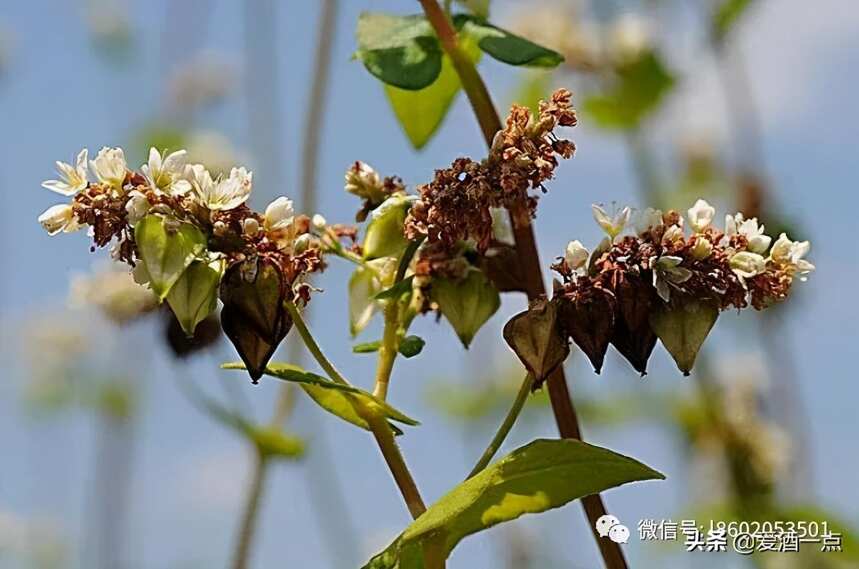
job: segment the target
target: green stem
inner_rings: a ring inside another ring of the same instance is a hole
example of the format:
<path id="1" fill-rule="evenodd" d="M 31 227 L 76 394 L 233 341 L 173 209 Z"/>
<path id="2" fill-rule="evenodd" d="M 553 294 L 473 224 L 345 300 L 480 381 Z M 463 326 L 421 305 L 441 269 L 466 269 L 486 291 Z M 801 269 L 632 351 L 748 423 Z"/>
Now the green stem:
<path id="1" fill-rule="evenodd" d="M 426 507 L 413 478 L 397 445 L 390 427 L 384 417 L 376 412 L 369 411 L 363 414 L 399 489 L 410 513 L 415 519 L 426 511 Z M 347 385 L 350 384 L 326 357 L 308 329 L 295 303 L 287 302 L 285 306 L 293 320 L 293 322 L 308 350 L 318 363 L 334 381 Z M 424 546 L 425 565 L 427 569 L 443 569 L 445 558 L 439 544 L 433 541 Z"/>
<path id="2" fill-rule="evenodd" d="M 310 353 L 332 380 L 340 384 L 349 385 L 348 381 L 334 366 L 327 357 L 326 357 L 310 332 L 301 314 L 294 302 L 289 301 L 285 303 L 286 309 L 293 321 L 294 326 L 298 331 L 305 345 Z"/>
<path id="3" fill-rule="evenodd" d="M 382 342 L 379 350 L 373 395 L 383 400 L 386 399 L 389 384 L 395 360 L 398 354 L 399 340 L 399 299 L 394 298 L 387 301 L 384 310 L 384 328 Z"/>
<path id="4" fill-rule="evenodd" d="M 490 443 L 480 458 L 467 477 L 468 480 L 473 477 L 487 467 L 503 443 L 521 412 L 531 391 L 533 383 L 533 375 L 529 373 L 522 383 L 511 407 Z"/>
<path id="5" fill-rule="evenodd" d="M 255 457 L 250 484 L 247 489 L 246 500 L 241 522 L 238 540 L 231 565 L 232 569 L 247 569 L 248 561 L 258 519 L 259 508 L 268 472 L 268 463 L 262 454 L 255 447 L 254 452 Z"/>

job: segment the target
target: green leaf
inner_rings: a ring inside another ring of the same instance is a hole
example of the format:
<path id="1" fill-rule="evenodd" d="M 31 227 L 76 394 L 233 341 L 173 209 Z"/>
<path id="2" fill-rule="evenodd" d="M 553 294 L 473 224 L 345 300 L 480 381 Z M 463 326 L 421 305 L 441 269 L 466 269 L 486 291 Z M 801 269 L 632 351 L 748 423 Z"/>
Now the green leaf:
<path id="1" fill-rule="evenodd" d="M 375 300 L 383 300 L 393 298 L 397 298 L 412 291 L 412 287 L 414 276 L 412 275 L 401 280 L 392 286 L 375 295 Z"/>
<path id="2" fill-rule="evenodd" d="M 413 522 L 390 547 L 369 561 L 365 569 L 401 569 L 422 567 L 416 557 L 424 540 L 443 537 L 446 552 L 450 553 L 461 540 L 469 535 L 527 514 L 538 513 L 560 507 L 574 500 L 631 482 L 665 478 L 662 474 L 633 459 L 603 448 L 571 439 L 547 440 L 540 439 L 516 450 L 450 491 Z"/>
<path id="3" fill-rule="evenodd" d="M 369 425 L 364 417 L 368 413 L 378 413 L 390 420 L 411 426 L 416 426 L 420 423 L 399 411 L 386 402 L 359 388 L 334 382 L 322 376 L 309 372 L 298 366 L 284 363 L 270 363 L 266 369 L 265 374 L 283 380 L 297 383 L 314 401 L 327 411 L 356 426 L 369 430 Z M 223 369 L 241 370 L 246 368 L 243 363 L 234 362 L 221 365 Z"/>
<path id="4" fill-rule="evenodd" d="M 442 67 L 442 49 L 430 24 L 422 15 L 399 16 L 383 13 L 363 12 L 359 18 L 356 35 L 358 46 L 356 57 L 363 62 L 368 71 L 384 83 L 404 89 L 415 90 L 422 89 L 432 84 L 440 74 Z"/>
<path id="5" fill-rule="evenodd" d="M 438 303 L 439 309 L 454 329 L 465 347 L 468 348 L 475 334 L 490 317 L 496 312 L 500 305 L 500 295 L 494 286 L 480 270 L 471 268 L 465 277 L 460 279 L 442 278 L 433 278 L 431 285 L 430 294 L 433 300 Z"/>
<path id="6" fill-rule="evenodd" d="M 420 90 L 408 90 L 386 85 L 385 92 L 394 113 L 401 127 L 414 148 L 420 150 L 430 140 L 442 123 L 461 88 L 459 77 L 448 55 L 443 55 L 440 74 L 432 84 Z M 459 44 L 475 64 L 479 60 L 481 53 L 474 42 L 466 41 Z"/>
<path id="7" fill-rule="evenodd" d="M 356 344 L 352 348 L 353 353 L 359 353 L 357 354 L 368 353 L 372 353 L 376 352 L 380 349 L 382 343 L 380 339 L 376 341 Z"/>
<path id="8" fill-rule="evenodd" d="M 398 350 L 400 354 L 407 358 L 413 357 L 419 354 L 425 345 L 425 341 L 421 338 L 415 335 L 409 335 L 401 340 Z M 356 344 L 352 348 L 353 353 L 373 353 L 378 352 L 382 344 L 381 340 L 376 341 Z"/>
<path id="9" fill-rule="evenodd" d="M 190 338 L 194 336 L 194 332 L 198 324 L 214 312 L 217 306 L 218 288 L 224 269 L 224 262 L 219 260 L 209 263 L 202 261 L 195 261 L 184 271 L 179 279 L 170 290 L 166 299 L 186 335 Z"/>
<path id="10" fill-rule="evenodd" d="M 466 8 L 470 13 L 479 18 L 488 18 L 489 14 L 491 0 L 456 0 L 458 4 L 459 4 Z"/>
<path id="11" fill-rule="evenodd" d="M 401 340 L 398 350 L 400 354 L 406 358 L 410 358 L 420 354 L 425 344 L 424 340 L 418 336 L 414 335 L 409 335 Z"/>
<path id="12" fill-rule="evenodd" d="M 510 65 L 519 66 L 553 68 L 564 61 L 563 56 L 556 51 L 546 48 L 489 23 L 482 19 L 462 13 L 454 17 L 454 22 L 457 28 L 461 30 L 465 37 L 469 37 L 476 41 L 480 49 L 495 59 Z"/>
<path id="13" fill-rule="evenodd" d="M 694 364 L 697 355 L 702 345 L 716 321 L 719 314 L 718 306 L 711 302 L 700 302 L 692 300 L 686 300 L 676 305 L 665 305 L 650 313 L 650 323 L 651 327 L 683 373 L 688 376 Z"/>
<path id="14" fill-rule="evenodd" d="M 717 41 L 723 41 L 728 34 L 747 11 L 752 4 L 754 0 L 723 0 L 715 10 L 712 23 L 714 36 Z"/>
<path id="15" fill-rule="evenodd" d="M 602 94 L 592 96 L 583 102 L 583 115 L 589 117 L 601 128 L 626 130 L 637 127 L 641 121 L 657 108 L 675 83 L 674 77 L 655 53 L 650 50 L 634 61 L 618 69 L 618 75 L 615 83 Z"/>
<path id="16" fill-rule="evenodd" d="M 249 429 L 248 434 L 264 457 L 290 458 L 297 458 L 302 456 L 305 451 L 305 442 L 299 437 L 285 433 L 281 428 L 274 426 L 267 425 L 263 426 L 253 426 Z"/>
<path id="17" fill-rule="evenodd" d="M 151 213 L 139 221 L 135 228 L 135 239 L 141 260 L 149 276 L 149 285 L 162 302 L 165 298 L 185 270 L 206 249 L 206 239 L 202 232 L 193 225 Z"/>
<path id="18" fill-rule="evenodd" d="M 349 305 L 349 323 L 351 336 L 355 337 L 369 324 L 378 307 L 374 300 L 375 296 L 381 287 L 374 271 L 364 267 L 358 267 L 353 273 L 348 283 Z"/>
<path id="19" fill-rule="evenodd" d="M 364 258 L 370 260 L 385 257 L 399 257 L 408 246 L 410 242 L 404 235 L 404 223 L 413 199 L 403 195 L 395 195 L 388 198 L 370 213 L 369 219 L 363 244 L 363 252 Z"/>

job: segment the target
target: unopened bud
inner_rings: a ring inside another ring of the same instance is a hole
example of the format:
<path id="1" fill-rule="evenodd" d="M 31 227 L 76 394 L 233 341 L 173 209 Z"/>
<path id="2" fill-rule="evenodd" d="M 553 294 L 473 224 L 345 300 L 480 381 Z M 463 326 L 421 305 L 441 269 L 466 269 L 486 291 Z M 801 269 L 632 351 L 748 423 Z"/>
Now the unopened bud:
<path id="1" fill-rule="evenodd" d="M 249 217 L 244 219 L 242 225 L 244 235 L 251 236 L 251 237 L 255 235 L 259 232 L 260 226 L 259 222 L 255 218 Z"/>

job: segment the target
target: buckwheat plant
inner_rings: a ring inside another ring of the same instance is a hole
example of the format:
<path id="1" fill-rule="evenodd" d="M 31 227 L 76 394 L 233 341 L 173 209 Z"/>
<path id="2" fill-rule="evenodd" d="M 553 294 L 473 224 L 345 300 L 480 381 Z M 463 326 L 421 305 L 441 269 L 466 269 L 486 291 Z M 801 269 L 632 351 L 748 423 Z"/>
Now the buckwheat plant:
<path id="1" fill-rule="evenodd" d="M 575 145 L 561 135 L 579 122 L 569 90 L 558 89 L 534 111 L 514 105 L 503 125 L 475 66 L 481 52 L 507 64 L 552 68 L 564 57 L 488 22 L 483 12 L 453 14 L 433 0 L 420 0 L 424 13 L 410 16 L 364 13 L 359 21 L 357 59 L 384 84 L 386 94 L 411 143 L 419 149 L 437 129 L 458 89 L 466 92 L 488 147 L 485 157 L 458 157 L 411 193 L 397 176 L 383 177 L 366 163 L 355 161 L 345 174 L 345 190 L 361 200 L 354 228 L 295 213 L 289 199 L 280 196 L 259 213 L 246 206 L 252 188 L 253 174 L 241 166 L 214 177 L 201 165 L 186 163 L 184 150 L 164 155 L 154 148 L 138 171 L 129 169 L 121 148 L 103 148 L 91 162 L 85 149 L 73 164 L 57 163 L 61 178 L 43 184 L 71 201 L 48 209 L 38 220 L 51 235 L 87 227 L 95 249 L 110 246 L 113 257 L 127 264 L 138 282 L 168 304 L 188 336 L 220 306 L 220 323 L 242 360 L 222 367 L 246 370 L 256 383 L 264 374 L 299 385 L 320 408 L 372 434 L 414 521 L 385 549 L 364 566 L 371 569 L 441 568 L 462 538 L 522 515 L 542 512 L 581 499 L 591 527 L 607 511 L 599 492 L 631 482 L 665 477 L 634 459 L 583 442 L 562 365 L 570 351 L 570 337 L 600 371 L 608 344 L 613 344 L 642 375 L 658 337 L 686 374 L 720 310 L 750 306 L 760 309 L 785 299 L 795 278 L 803 279 L 814 267 L 804 259 L 809 246 L 781 236 L 773 243 L 756 220 L 730 215 L 722 231 L 712 226 L 715 210 L 701 199 L 688 211 L 688 225 L 677 212 L 643 211 L 635 234 L 624 233 L 632 215 L 629 207 L 611 213 L 594 205 L 594 216 L 608 236 L 591 254 L 576 240 L 552 268 L 562 277 L 548 296 L 533 230 L 539 199 L 564 159 L 573 158 Z M 396 358 L 419 356 L 425 343 L 408 329 L 422 313 L 445 319 L 466 347 L 500 305 L 502 292 L 525 292 L 530 307 L 505 324 L 503 337 L 523 363 L 523 381 L 508 414 L 465 480 L 427 507 L 394 437 L 418 423 L 387 401 Z M 356 345 L 353 352 L 377 354 L 373 388 L 358 388 L 329 360 L 304 320 L 301 311 L 318 292 L 307 280 L 333 258 L 355 265 L 349 284 L 349 328 L 357 336 L 378 313 L 384 318 L 382 338 Z M 561 439 L 537 439 L 490 465 L 532 390 L 546 384 Z M 322 371 L 317 373 L 270 359 L 293 326 Z M 627 567 L 620 545 L 594 534 L 605 564 L 612 569 Z"/>

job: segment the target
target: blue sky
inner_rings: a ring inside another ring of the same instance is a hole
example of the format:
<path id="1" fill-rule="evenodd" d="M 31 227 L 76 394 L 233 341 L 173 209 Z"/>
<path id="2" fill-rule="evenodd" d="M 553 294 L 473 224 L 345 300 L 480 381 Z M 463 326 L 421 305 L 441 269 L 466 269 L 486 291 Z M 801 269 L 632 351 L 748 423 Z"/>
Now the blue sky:
<path id="1" fill-rule="evenodd" d="M 260 208 L 277 194 L 294 194 L 300 178 L 298 158 L 311 66 L 317 3 L 284 3 L 275 9 L 277 84 L 265 93 L 241 75 L 244 41 L 241 2 L 190 0 L 178 8 L 163 0 L 132 3 L 133 47 L 124 65 L 100 56 L 84 22 L 83 3 L 35 1 L 6 4 L 0 12 L 0 31 L 12 38 L 8 66 L 0 77 L 0 189 L 2 196 L 0 303 L 5 381 L 0 382 L 0 444 L 5 458 L 0 481 L 0 512 L 56 519 L 69 541 L 80 539 L 93 457 L 92 424 L 79 415 L 35 423 L 20 407 L 23 377 L 15 327 L 32 312 L 44 313 L 64 303 L 69 275 L 86 270 L 106 253 L 89 254 L 84 234 L 48 238 L 34 220 L 54 200 L 38 184 L 53 175 L 53 160 L 70 160 L 81 146 L 122 145 L 163 111 L 164 82 L 172 68 L 200 48 L 223 55 L 240 69 L 235 90 L 222 105 L 196 116 L 196 124 L 223 132 L 254 164 L 248 107 L 276 100 L 280 117 L 254 126 L 271 136 L 282 160 L 257 170 L 254 206 Z M 810 417 L 815 498 L 859 525 L 855 402 L 859 393 L 852 351 L 857 337 L 857 254 L 855 246 L 857 134 L 855 92 L 859 85 L 859 9 L 849 0 L 763 2 L 743 26 L 740 37 L 762 118 L 769 179 L 788 218 L 798 220 L 813 242 L 811 258 L 819 269 L 797 295 L 778 338 L 798 361 L 801 398 Z M 181 372 L 217 389 L 215 359 L 205 359 L 178 373 L 161 351 L 140 359 L 139 345 L 152 349 L 153 325 L 127 330 L 128 338 L 104 344 L 119 361 L 135 361 L 145 409 L 136 429 L 132 546 L 135 567 L 210 567 L 225 563 L 250 459 L 242 442 L 189 406 L 173 384 Z M 357 204 L 342 192 L 342 172 L 357 158 L 415 185 L 459 155 L 483 155 L 483 143 L 464 98 L 459 98 L 438 137 L 420 154 L 410 149 L 388 109 L 381 88 L 351 56 L 352 32 L 359 10 L 402 10 L 400 1 L 342 2 L 334 45 L 333 77 L 322 135 L 319 208 L 329 220 L 350 221 Z M 463 434 L 426 405 L 423 384 L 442 375 L 467 383 L 485 370 L 484 360 L 506 362 L 507 350 L 495 347 L 504 318 L 522 307 L 523 299 L 505 298 L 505 307 L 478 336 L 472 354 L 465 354 L 450 331 L 426 318 L 415 328 L 429 343 L 421 358 L 398 362 L 391 396 L 396 405 L 424 422 L 402 439 L 403 449 L 428 500 L 436 498 L 462 476 L 477 455 L 482 438 L 464 449 Z M 572 135 L 580 150 L 573 161 L 563 165 L 542 204 L 538 235 L 544 262 L 560 253 L 570 238 L 595 244 L 599 233 L 590 216 L 590 203 L 615 201 L 641 207 L 623 140 L 591 128 L 585 115 Z M 358 562 L 406 524 L 408 517 L 371 439 L 301 401 L 289 426 L 312 439 L 325 437 L 334 469 L 349 498 L 348 512 L 358 530 Z M 313 474 L 320 456 L 311 453 L 310 465 L 281 465 L 272 476 L 254 566 L 317 567 L 332 566 L 312 504 Z M 589 440 L 635 457 L 669 475 L 669 482 L 634 485 L 607 493 L 609 507 L 624 521 L 675 516 L 690 502 L 688 471 L 666 429 L 639 425 L 617 430 L 586 429 Z M 688 72 L 679 96 L 652 123 L 652 143 L 662 152 L 676 142 L 676 130 L 703 132 L 730 151 L 730 122 L 709 61 L 691 46 L 700 39 L 686 27 L 692 20 L 683 14 L 665 25 L 677 32 L 666 46 L 672 63 Z M 335 362 L 359 383 L 371 373 L 372 358 L 352 355 L 345 318 L 347 267 L 335 264 L 319 281 L 325 292 L 314 301 L 313 327 Z M 605 396 L 689 386 L 658 349 L 650 378 L 644 383 L 617 358 L 610 358 L 602 376 L 595 376 L 579 361 L 569 365 L 573 391 Z M 593 567 L 597 555 L 578 505 L 516 524 L 540 540 L 569 545 L 563 567 Z M 719 322 L 713 342 L 730 358 L 755 357 L 755 331 L 728 315 Z M 452 558 L 452 567 L 491 567 L 504 528 L 467 540 Z M 499 104 L 506 104 L 516 84 L 517 71 L 487 60 L 480 66 Z M 256 387 L 233 376 L 260 419 L 268 416 L 277 387 L 268 381 Z M 515 429 L 508 448 L 538 436 L 554 436 L 552 421 L 543 419 Z M 632 541 L 626 550 L 633 560 L 653 560 L 658 553 Z M 234 357 L 226 345 L 218 358 Z M 498 13 L 508 13 L 509 4 L 499 3 Z"/>

